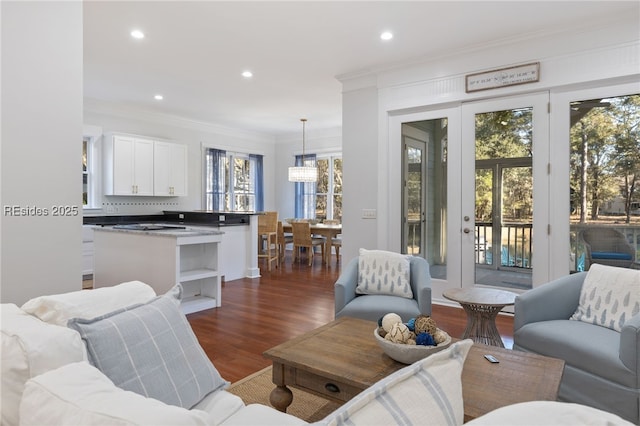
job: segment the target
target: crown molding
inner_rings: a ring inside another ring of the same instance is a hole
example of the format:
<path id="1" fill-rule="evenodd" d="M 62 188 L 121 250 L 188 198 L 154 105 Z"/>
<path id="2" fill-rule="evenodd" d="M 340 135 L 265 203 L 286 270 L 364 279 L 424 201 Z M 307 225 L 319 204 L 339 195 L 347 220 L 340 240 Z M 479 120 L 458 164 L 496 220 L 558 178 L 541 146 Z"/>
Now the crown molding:
<path id="1" fill-rule="evenodd" d="M 84 98 L 84 111 L 121 118 L 131 119 L 194 130 L 209 133 L 240 138 L 258 142 L 268 142 L 273 143 L 276 141 L 276 137 L 270 134 L 229 127 L 215 123 L 200 121 L 184 117 L 156 112 L 133 107 L 125 104 L 108 102 L 90 98 Z"/>
<path id="2" fill-rule="evenodd" d="M 398 72 L 402 72 L 407 69 L 426 67 L 437 73 L 433 77 L 446 77 L 446 75 L 438 75 L 436 70 L 442 70 L 442 63 L 455 62 L 461 58 L 476 55 L 482 55 L 487 52 L 518 48 L 528 43 L 545 42 L 554 42 L 559 39 L 574 37 L 578 34 L 588 34 L 592 32 L 595 24 L 598 31 L 602 33 L 628 25 L 638 28 L 637 17 L 626 17 L 622 20 L 610 18 L 606 20 L 580 22 L 570 27 L 564 27 L 553 30 L 546 29 L 523 34 L 519 36 L 500 39 L 489 43 L 477 43 L 458 49 L 431 56 L 421 56 L 395 63 L 389 63 L 376 67 L 348 72 L 334 77 L 343 84 L 343 92 L 357 90 L 366 87 L 385 85 L 387 79 L 384 75 L 393 75 Z M 437 64 L 435 68 L 429 68 Z"/>

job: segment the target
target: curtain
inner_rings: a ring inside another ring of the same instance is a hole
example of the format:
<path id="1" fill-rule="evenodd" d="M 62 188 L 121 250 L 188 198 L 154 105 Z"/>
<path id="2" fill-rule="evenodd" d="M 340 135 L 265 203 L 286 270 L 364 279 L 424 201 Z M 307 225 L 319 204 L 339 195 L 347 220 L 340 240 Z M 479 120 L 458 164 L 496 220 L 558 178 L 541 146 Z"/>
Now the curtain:
<path id="1" fill-rule="evenodd" d="M 206 210 L 221 211 L 226 210 L 225 201 L 225 171 L 226 151 L 211 148 L 207 148 L 206 155 L 206 169 L 207 173 L 206 192 Z"/>
<path id="2" fill-rule="evenodd" d="M 295 218 L 315 218 L 316 195 L 316 182 L 305 183 L 303 182 L 295 182 Z M 308 154 L 304 156 L 304 165 L 309 166 L 316 166 L 316 154 Z M 295 160 L 295 166 L 303 166 L 303 155 L 296 155 Z"/>
<path id="3" fill-rule="evenodd" d="M 255 164 L 255 211 L 264 211 L 264 195 L 263 172 L 263 156 L 261 155 L 250 154 L 250 161 Z"/>

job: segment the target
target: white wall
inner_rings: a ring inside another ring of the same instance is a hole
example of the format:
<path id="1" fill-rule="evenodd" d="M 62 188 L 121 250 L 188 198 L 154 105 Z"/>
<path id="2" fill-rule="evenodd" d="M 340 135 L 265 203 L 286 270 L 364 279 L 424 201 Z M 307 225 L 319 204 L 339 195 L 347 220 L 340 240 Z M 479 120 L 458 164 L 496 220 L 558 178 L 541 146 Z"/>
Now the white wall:
<path id="1" fill-rule="evenodd" d="M 82 274 L 81 261 L 82 189 L 80 175 L 82 124 L 82 2 L 4 2 L 0 3 L 1 20 L 2 84 L 1 175 L 1 249 L 0 300 L 4 303 L 15 303 L 19 305 L 31 298 L 39 295 L 80 290 Z M 42 215 L 12 216 L 5 209 L 11 206 L 42 208 Z M 77 215 L 54 216 L 53 206 L 66 206 L 80 209 Z"/>
<path id="2" fill-rule="evenodd" d="M 277 162 L 274 142 L 272 137 L 229 129 L 209 124 L 152 114 L 145 114 L 115 106 L 102 104 L 89 100 L 85 100 L 84 117 L 85 124 L 100 126 L 104 133 L 113 132 L 120 132 L 153 137 L 187 145 L 188 153 L 188 197 L 138 197 L 102 196 L 102 184 L 99 189 L 98 204 L 99 210 L 90 212 L 93 214 L 151 214 L 160 213 L 164 210 L 197 210 L 203 208 L 203 145 L 224 150 L 264 155 L 265 210 L 276 209 L 276 198 L 274 181 L 275 167 Z"/>
<path id="3" fill-rule="evenodd" d="M 377 228 L 382 223 L 379 194 L 386 185 L 386 171 L 380 169 L 380 158 L 377 121 L 378 109 L 378 95 L 375 87 L 370 86 L 351 91 L 343 95 L 343 234 L 342 265 L 358 255 L 358 248 L 374 249 L 385 246 L 377 239 L 387 233 Z M 377 209 L 377 219 L 362 219 L 362 209 Z"/>
<path id="4" fill-rule="evenodd" d="M 398 147 L 391 147 L 388 126 L 389 117 L 397 114 L 456 106 L 463 102 L 545 90 L 552 91 L 576 85 L 594 86 L 639 80 L 640 25 L 636 16 L 622 16 L 614 20 L 595 23 L 577 23 L 578 27 L 530 39 L 522 39 L 473 51 L 454 53 L 422 63 L 369 75 L 341 76 L 343 93 L 344 228 L 343 245 L 344 261 L 356 256 L 358 247 L 377 248 L 397 251 L 401 249 L 390 243 L 390 236 L 400 233 L 400 223 L 389 223 L 390 212 L 401 207 L 390 200 L 401 189 L 388 187 L 389 176 L 400 175 L 401 164 L 388 161 Z M 466 94 L 465 89 L 465 74 L 537 61 L 541 64 L 541 80 L 537 83 Z M 362 208 L 378 208 L 376 221 L 360 218 Z"/>

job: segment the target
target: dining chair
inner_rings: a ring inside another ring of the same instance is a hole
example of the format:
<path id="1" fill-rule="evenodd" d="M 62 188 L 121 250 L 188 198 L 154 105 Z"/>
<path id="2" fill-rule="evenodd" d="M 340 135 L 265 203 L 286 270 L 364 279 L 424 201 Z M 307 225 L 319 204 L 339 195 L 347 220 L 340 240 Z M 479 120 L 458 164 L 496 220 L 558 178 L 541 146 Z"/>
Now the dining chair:
<path id="1" fill-rule="evenodd" d="M 336 255 L 336 261 L 338 265 L 340 262 L 340 249 L 342 245 L 342 241 L 341 237 L 337 236 L 331 239 L 331 247 L 335 249 Z M 341 220 L 334 219 L 326 219 L 322 222 L 327 225 L 339 225 Z M 331 257 L 331 253 L 327 253 L 328 260 L 329 262 Z"/>
<path id="2" fill-rule="evenodd" d="M 275 262 L 277 268 L 279 257 L 278 236 L 277 232 L 278 214 L 276 211 L 268 211 L 258 216 L 258 258 L 266 258 L 268 266 L 268 270 L 271 271 L 271 263 Z"/>
<path id="3" fill-rule="evenodd" d="M 320 246 L 321 248 L 322 259 L 324 259 L 324 249 L 326 242 L 326 237 L 312 236 L 309 222 L 295 222 L 291 224 L 293 233 L 293 263 L 300 255 L 300 249 L 303 247 L 307 248 L 308 252 L 308 263 L 311 267 L 314 256 L 314 246 Z"/>
<path id="4" fill-rule="evenodd" d="M 277 230 L 279 262 L 281 265 L 285 259 L 285 253 L 286 245 L 293 243 L 293 235 L 288 233 L 286 234 L 284 233 L 282 221 L 278 221 L 277 226 Z"/>
<path id="5" fill-rule="evenodd" d="M 331 247 L 335 248 L 336 256 L 336 263 L 339 264 L 340 262 L 340 249 L 342 245 L 342 241 L 341 237 L 335 237 L 331 239 Z"/>

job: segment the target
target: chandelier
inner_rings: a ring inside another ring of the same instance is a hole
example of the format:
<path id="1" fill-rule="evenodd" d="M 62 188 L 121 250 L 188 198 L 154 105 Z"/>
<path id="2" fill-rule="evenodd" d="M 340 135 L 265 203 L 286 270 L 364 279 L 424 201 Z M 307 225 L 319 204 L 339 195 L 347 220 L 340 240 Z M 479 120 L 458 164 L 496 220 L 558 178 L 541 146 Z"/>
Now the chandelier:
<path id="1" fill-rule="evenodd" d="M 289 167 L 288 172 L 288 180 L 291 182 L 316 182 L 318 174 L 315 166 L 304 166 L 305 144 L 305 128 L 307 119 L 302 118 L 301 120 L 303 127 L 303 138 L 302 136 L 303 145 L 301 164 L 303 165 L 299 166 Z"/>

